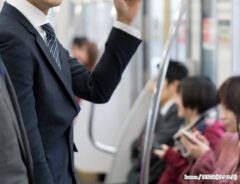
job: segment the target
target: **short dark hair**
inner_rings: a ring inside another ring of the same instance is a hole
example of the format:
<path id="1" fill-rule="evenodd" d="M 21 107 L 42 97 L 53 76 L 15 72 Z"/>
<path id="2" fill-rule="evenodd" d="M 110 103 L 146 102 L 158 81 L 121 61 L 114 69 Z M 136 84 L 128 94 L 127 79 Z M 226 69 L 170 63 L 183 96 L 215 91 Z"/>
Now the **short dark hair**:
<path id="1" fill-rule="evenodd" d="M 170 84 L 175 81 L 180 81 L 186 77 L 188 76 L 188 70 L 186 66 L 182 63 L 176 61 L 170 60 L 169 66 L 167 71 L 166 78 L 169 84 Z"/>
<path id="2" fill-rule="evenodd" d="M 81 47 L 87 44 L 88 43 L 88 39 L 85 37 L 75 37 L 74 39 L 73 37 L 72 45 L 77 45 L 75 46 Z"/>
<path id="3" fill-rule="evenodd" d="M 218 91 L 218 101 L 224 105 L 225 107 L 234 112 L 237 117 L 240 118 L 240 76 L 234 76 L 225 81 L 221 86 Z"/>
<path id="4" fill-rule="evenodd" d="M 182 97 L 184 107 L 193 109 L 197 109 L 198 113 L 200 113 L 200 114 L 217 105 L 217 93 L 216 88 L 212 81 L 209 78 L 201 76 L 196 76 L 192 77 L 188 77 L 182 80 L 179 85 L 177 91 Z"/>

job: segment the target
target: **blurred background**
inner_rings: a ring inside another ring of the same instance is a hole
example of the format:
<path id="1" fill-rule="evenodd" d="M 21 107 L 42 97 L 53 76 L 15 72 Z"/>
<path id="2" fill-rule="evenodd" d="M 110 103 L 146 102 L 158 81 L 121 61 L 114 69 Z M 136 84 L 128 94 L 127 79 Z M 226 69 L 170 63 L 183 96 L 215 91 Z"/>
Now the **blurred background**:
<path id="1" fill-rule="evenodd" d="M 123 76 L 122 80 L 109 103 L 102 105 L 95 105 L 93 112 L 91 104 L 83 100 L 79 100 L 82 110 L 74 122 L 75 126 L 75 141 L 79 151 L 75 156 L 75 161 L 76 169 L 81 179 L 86 182 L 106 181 L 125 182 L 127 173 L 130 166 L 130 158 L 127 160 L 122 158 L 122 164 L 116 163 L 116 160 L 121 160 L 121 155 L 117 154 L 109 154 L 98 150 L 93 146 L 89 137 L 89 121 L 91 116 L 93 125 L 92 129 L 95 140 L 110 146 L 120 148 L 123 138 L 126 137 L 126 133 L 138 134 L 127 125 L 126 120 L 134 104 L 143 90 L 146 83 L 151 79 L 155 78 L 157 73 L 157 67 L 160 63 L 169 28 L 180 0 L 145 0 L 140 13 L 133 26 L 140 30 L 142 34 L 143 42 Z M 211 78 L 218 87 L 229 76 L 240 73 L 240 54 L 239 50 L 240 46 L 240 0 L 190 0 L 185 14 L 180 26 L 176 40 L 171 51 L 171 58 L 184 63 L 188 66 L 191 74 L 202 74 Z M 63 0 L 62 5 L 51 10 L 49 14 L 49 18 L 55 29 L 60 42 L 73 54 L 73 40 L 78 38 L 75 44 L 80 47 L 82 43 L 92 43 L 94 48 L 95 58 L 99 57 L 103 51 L 105 42 L 116 18 L 116 12 L 113 6 L 113 0 Z M 121 150 L 127 154 L 129 150 L 126 148 Z M 146 118 L 147 111 L 142 117 L 142 119 Z M 4 2 L 0 0 L 0 8 Z"/>

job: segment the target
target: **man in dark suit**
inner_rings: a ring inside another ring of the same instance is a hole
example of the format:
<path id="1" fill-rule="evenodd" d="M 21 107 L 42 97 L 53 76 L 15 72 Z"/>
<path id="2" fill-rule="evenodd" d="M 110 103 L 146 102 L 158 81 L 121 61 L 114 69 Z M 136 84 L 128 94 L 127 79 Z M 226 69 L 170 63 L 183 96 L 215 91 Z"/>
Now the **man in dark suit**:
<path id="1" fill-rule="evenodd" d="M 73 141 L 73 127 L 72 123 L 80 109 L 76 101 L 75 96 L 79 96 L 84 99 L 97 103 L 103 103 L 108 101 L 119 82 L 122 74 L 125 68 L 141 42 L 135 29 L 130 26 L 138 11 L 140 4 L 140 0 L 116 0 L 114 1 L 117 12 L 117 21 L 112 30 L 106 43 L 105 51 L 98 64 L 91 73 L 88 71 L 73 58 L 70 57 L 68 52 L 63 47 L 56 38 L 54 30 L 47 20 L 47 13 L 50 8 L 61 4 L 61 0 L 9 0 L 4 5 L 0 17 L 0 50 L 6 66 L 14 85 L 20 105 L 30 144 L 34 165 L 34 178 L 36 184 L 69 184 L 76 183 L 74 175 L 74 165 L 73 152 L 75 148 Z"/>
<path id="2" fill-rule="evenodd" d="M 3 64 L 2 60 L 0 55 L 0 184 L 29 184 L 33 183 L 33 168 L 31 155 L 28 141 L 25 130 L 20 111 L 17 99 L 11 82 L 8 74 Z"/>
<path id="3" fill-rule="evenodd" d="M 178 112 L 177 107 L 174 101 L 174 98 L 177 92 L 178 85 L 181 80 L 187 76 L 188 72 L 185 66 L 179 62 L 171 61 L 169 66 L 164 84 L 163 92 L 162 94 L 160 103 L 162 108 L 159 112 L 155 129 L 155 139 L 153 147 L 158 149 L 162 144 L 173 145 L 173 136 L 177 131 L 184 121 L 178 117 Z M 139 184 L 140 173 L 142 154 L 142 147 L 144 139 L 144 132 L 142 132 L 140 136 L 134 141 L 133 145 L 132 156 L 133 162 L 133 166 L 130 172 L 129 171 L 128 182 L 130 184 Z M 164 164 L 156 155 L 152 154 L 150 165 L 150 174 L 149 183 L 152 184 L 158 183 L 157 182 L 161 173 L 164 168 Z"/>

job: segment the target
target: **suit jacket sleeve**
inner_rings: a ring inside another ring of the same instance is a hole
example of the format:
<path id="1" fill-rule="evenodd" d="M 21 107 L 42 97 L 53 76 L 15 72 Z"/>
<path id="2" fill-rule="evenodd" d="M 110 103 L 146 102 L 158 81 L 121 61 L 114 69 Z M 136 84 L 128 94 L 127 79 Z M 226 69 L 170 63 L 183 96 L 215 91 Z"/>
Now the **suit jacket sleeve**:
<path id="1" fill-rule="evenodd" d="M 72 76 L 72 80 L 74 93 L 84 99 L 97 103 L 102 103 L 107 102 L 110 98 L 114 90 L 118 84 L 121 78 L 123 72 L 137 48 L 141 42 L 140 40 L 116 28 L 113 28 L 110 34 L 105 46 L 105 50 L 99 62 L 92 73 L 91 73 L 83 67 L 77 63 L 76 59 L 70 58 L 70 65 Z"/>
<path id="2" fill-rule="evenodd" d="M 35 107 L 35 101 L 33 89 L 34 73 L 34 66 L 31 55 L 26 46 L 23 40 L 16 35 L 12 34 L 9 30 L 8 32 L 1 33 L 0 44 L 1 52 L 5 65 L 8 70 L 11 79 L 15 88 L 21 109 L 25 126 L 29 140 L 30 144 L 31 152 L 33 158 L 34 168 L 34 175 L 36 184 L 54 184 L 47 164 L 42 142 L 40 134 L 38 127 L 38 120 Z"/>

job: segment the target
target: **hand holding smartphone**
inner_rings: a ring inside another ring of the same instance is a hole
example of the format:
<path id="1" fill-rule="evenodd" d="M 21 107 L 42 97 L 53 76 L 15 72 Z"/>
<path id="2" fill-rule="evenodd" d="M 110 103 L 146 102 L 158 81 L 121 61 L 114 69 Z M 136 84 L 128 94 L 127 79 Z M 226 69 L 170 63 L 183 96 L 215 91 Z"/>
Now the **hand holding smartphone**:
<path id="1" fill-rule="evenodd" d="M 195 138 L 197 137 L 195 137 L 189 132 L 183 129 L 182 131 L 181 129 L 181 134 L 190 142 L 194 144 L 195 144 L 199 141 Z"/>
<path id="2" fill-rule="evenodd" d="M 180 140 L 182 144 L 185 148 L 186 151 L 182 153 L 184 154 L 181 154 L 185 157 L 189 155 L 190 155 L 194 158 L 197 159 L 199 158 L 207 152 L 210 148 L 208 144 L 207 140 L 203 140 L 204 136 L 202 136 L 202 138 L 199 137 L 200 135 L 194 132 L 194 133 L 189 132 L 185 131 L 182 131 L 181 134 L 185 138 Z"/>

